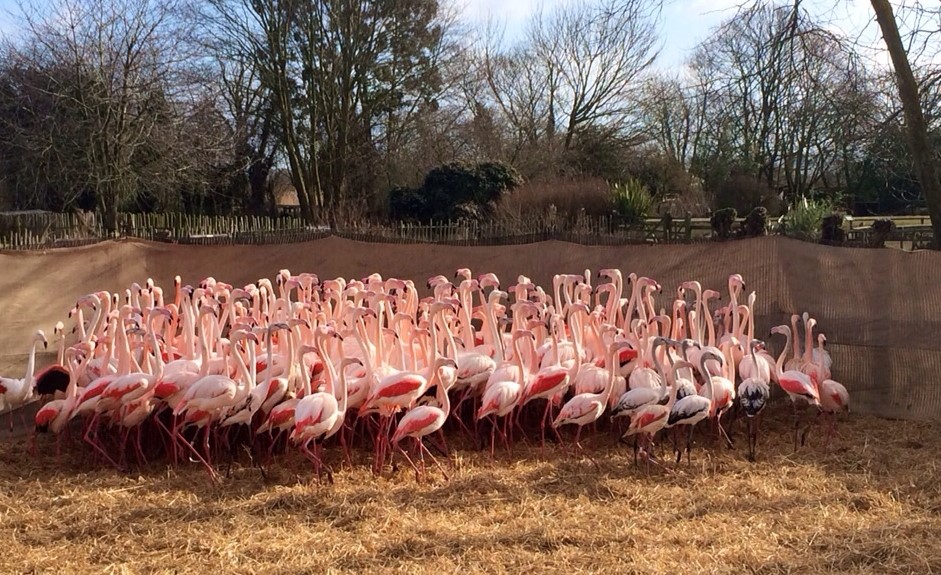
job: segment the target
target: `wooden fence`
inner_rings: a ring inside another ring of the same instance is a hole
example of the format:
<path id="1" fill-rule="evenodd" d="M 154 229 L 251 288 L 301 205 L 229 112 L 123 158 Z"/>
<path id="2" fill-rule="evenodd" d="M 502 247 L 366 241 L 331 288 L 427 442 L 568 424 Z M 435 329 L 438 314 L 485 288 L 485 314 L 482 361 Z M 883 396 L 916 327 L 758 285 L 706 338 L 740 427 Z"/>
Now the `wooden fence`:
<path id="1" fill-rule="evenodd" d="M 608 245 L 698 242 L 712 240 L 712 229 L 708 218 L 660 218 L 631 223 L 617 217 L 535 218 L 512 222 L 439 222 L 425 225 L 403 223 L 346 227 L 332 230 L 324 226 L 314 226 L 297 216 L 264 217 L 254 216 L 203 216 L 171 213 L 163 214 L 119 214 L 117 234 L 108 234 L 101 219 L 94 213 L 21 212 L 0 214 L 0 250 L 31 250 L 86 245 L 117 237 L 124 237 L 183 244 L 216 245 L 250 245 L 296 243 L 333 235 L 355 240 L 391 243 L 430 243 L 460 245 L 520 244 L 552 239 L 588 245 Z M 894 218 L 897 227 L 888 238 L 891 246 L 911 249 L 929 247 L 933 236 L 927 215 Z M 846 221 L 847 237 L 849 245 L 870 245 L 873 218 L 856 218 Z M 771 221 L 769 233 L 782 232 L 776 221 Z"/>

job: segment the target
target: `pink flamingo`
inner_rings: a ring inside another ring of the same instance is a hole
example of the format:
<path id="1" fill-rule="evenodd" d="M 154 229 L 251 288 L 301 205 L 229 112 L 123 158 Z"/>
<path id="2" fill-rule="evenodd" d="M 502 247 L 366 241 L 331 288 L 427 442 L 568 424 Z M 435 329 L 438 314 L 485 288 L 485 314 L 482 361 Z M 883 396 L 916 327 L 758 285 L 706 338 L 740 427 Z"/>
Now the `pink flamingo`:
<path id="1" fill-rule="evenodd" d="M 600 393 L 593 393 L 589 392 L 576 395 L 564 404 L 557 417 L 551 424 L 555 428 L 569 424 L 574 424 L 578 426 L 574 442 L 578 450 L 582 451 L 582 447 L 579 441 L 581 432 L 584 426 L 599 419 L 607 407 L 617 374 L 616 368 L 619 349 L 630 345 L 626 342 L 621 341 L 610 344 L 608 350 L 609 354 L 607 371 L 609 375 L 608 382 Z M 597 468 L 597 463 L 589 456 L 589 458 Z"/>
<path id="2" fill-rule="evenodd" d="M 54 327 L 54 331 L 57 341 L 57 362 L 48 366 L 35 375 L 35 393 L 41 396 L 47 396 L 65 393 L 68 386 L 70 379 L 69 369 L 65 364 L 64 354 L 65 350 L 65 339 L 64 326 L 62 322 L 58 322 Z"/>
<path id="3" fill-rule="evenodd" d="M 843 411 L 849 412 L 850 406 L 850 399 L 848 391 L 842 384 L 832 379 L 827 378 L 822 381 L 818 387 L 819 396 L 822 412 L 830 417 L 830 424 L 828 427 L 828 440 L 837 434 L 836 427 L 836 414 Z M 818 335 L 818 344 L 821 352 L 815 356 L 819 367 L 825 369 L 823 347 L 826 341 L 826 336 L 822 333 Z"/>
<path id="4" fill-rule="evenodd" d="M 179 429 L 174 430 L 176 437 L 186 445 L 201 461 L 214 481 L 218 479 L 218 475 L 209 462 L 209 422 L 221 415 L 222 410 L 232 406 L 241 391 L 248 386 L 250 375 L 241 354 L 236 351 L 233 355 L 244 385 L 225 375 L 211 374 L 195 382 L 185 392 L 178 405 L 173 411 L 174 416 L 185 414 L 183 425 L 190 424 L 205 428 L 203 447 L 207 454 L 204 459 L 191 444 L 179 435 Z M 256 337 L 252 332 L 241 331 L 229 335 L 233 345 L 245 339 L 257 341 Z"/>
<path id="5" fill-rule="evenodd" d="M 303 454 L 315 464 L 319 478 L 323 464 L 321 456 L 310 451 L 308 444 L 320 437 L 328 438 L 338 431 L 343 423 L 347 407 L 346 365 L 359 360 L 352 358 L 346 358 L 341 362 L 339 374 L 331 361 L 325 360 L 327 374 L 325 391 L 306 395 L 298 401 L 294 414 L 295 424 L 289 440 L 299 446 Z M 320 327 L 316 333 L 318 350 L 326 357 L 325 342 L 327 337 L 340 337 L 333 328 Z M 332 484 L 333 478 L 332 470 L 327 466 L 328 479 Z"/>
<path id="6" fill-rule="evenodd" d="M 522 352 L 519 346 L 519 341 L 523 338 L 529 338 L 531 344 L 535 334 L 528 330 L 517 330 L 512 334 L 511 345 L 514 352 L 512 362 L 507 362 L 510 366 L 515 367 L 515 371 L 503 369 L 503 365 L 496 370 L 485 388 L 480 407 L 477 412 L 475 419 L 479 420 L 489 415 L 496 417 L 504 417 L 504 430 L 500 432 L 509 451 L 508 428 L 508 420 L 506 416 L 518 405 L 522 395 L 524 386 L 529 376 L 523 363 Z M 491 457 L 495 454 L 495 435 L 498 426 L 495 420 L 491 429 Z"/>
<path id="7" fill-rule="evenodd" d="M 721 422 L 721 416 L 733 406 L 735 397 L 735 388 L 733 383 L 735 379 L 734 360 L 724 355 L 732 345 L 728 340 L 720 345 L 723 355 L 719 355 L 708 349 L 700 356 L 700 367 L 705 383 L 700 391 L 701 395 L 711 400 L 710 416 L 715 418 L 718 432 L 725 440 L 729 448 L 732 448 L 732 443 Z M 721 375 L 712 375 L 707 364 L 709 359 L 713 359 L 728 369 L 728 377 Z"/>
<path id="8" fill-rule="evenodd" d="M 70 376 L 69 385 L 66 390 L 65 398 L 49 401 L 36 413 L 35 422 L 37 431 L 49 431 L 57 435 L 57 453 L 59 437 L 69 419 L 70 412 L 78 403 L 78 389 L 77 382 L 79 374 L 90 357 L 90 343 L 82 346 L 81 342 L 78 346 L 70 348 L 64 352 L 64 358 L 68 366 Z"/>
<path id="9" fill-rule="evenodd" d="M 819 391 L 809 376 L 801 371 L 791 369 L 786 371 L 783 368 L 784 360 L 791 342 L 791 330 L 786 324 L 771 328 L 771 334 L 785 334 L 787 341 L 776 363 L 776 368 L 779 386 L 787 393 L 791 400 L 794 411 L 794 450 L 798 450 L 799 430 L 800 419 L 797 409 L 798 403 L 806 403 L 820 408 L 820 402 Z"/>
<path id="10" fill-rule="evenodd" d="M 416 471 L 416 481 L 424 474 L 424 453 L 428 454 L 439 468 L 447 481 L 448 475 L 423 443 L 423 438 L 441 429 L 450 412 L 449 386 L 446 382 L 450 378 L 442 373 L 446 367 L 457 369 L 457 364 L 449 358 L 438 358 L 435 362 L 435 369 L 430 380 L 430 385 L 436 385 L 436 399 L 441 406 L 425 405 L 415 406 L 406 413 L 399 422 L 391 441 L 393 447 L 398 447 L 399 442 L 406 437 L 415 438 L 422 464 L 421 471 L 402 448 L 398 448 Z"/>
<path id="11" fill-rule="evenodd" d="M 670 412 L 676 402 L 677 386 L 672 384 L 668 401 L 665 405 L 659 404 L 646 405 L 635 412 L 627 432 L 622 436 L 622 440 L 634 435 L 639 435 L 645 438 L 644 444 L 640 449 L 641 457 L 645 460 L 648 474 L 652 455 L 648 450 L 653 444 L 654 435 L 667 426 Z"/>

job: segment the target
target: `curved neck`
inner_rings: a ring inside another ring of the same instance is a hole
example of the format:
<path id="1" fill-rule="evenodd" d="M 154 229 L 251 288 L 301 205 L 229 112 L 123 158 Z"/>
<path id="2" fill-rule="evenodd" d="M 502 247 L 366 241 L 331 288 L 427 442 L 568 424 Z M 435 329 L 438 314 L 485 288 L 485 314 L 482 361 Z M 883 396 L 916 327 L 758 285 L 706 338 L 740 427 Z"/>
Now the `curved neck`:
<path id="1" fill-rule="evenodd" d="M 755 323 L 754 305 L 755 299 L 755 292 L 752 292 L 747 300 L 748 318 L 748 330 L 747 337 L 749 346 L 754 339 Z"/>
<path id="2" fill-rule="evenodd" d="M 36 351 L 39 344 L 38 339 L 34 339 L 29 356 L 28 361 L 26 374 L 24 380 L 25 385 L 27 389 L 32 389 L 33 382 L 33 378 L 35 371 L 35 363 Z"/>
<path id="3" fill-rule="evenodd" d="M 341 364 L 338 376 L 339 391 L 338 396 L 338 412 L 342 418 L 347 410 L 348 392 L 345 366 Z M 329 364 L 334 370 L 334 374 L 336 371 L 332 365 L 332 361 L 328 358 L 324 358 L 325 365 Z"/>
<path id="4" fill-rule="evenodd" d="M 631 297 L 630 296 L 625 314 L 624 328 L 629 327 L 632 321 L 635 308 L 638 307 L 637 302 L 639 296 L 640 286 L 639 280 L 635 279 L 632 283 Z M 639 312 L 639 316 L 646 321 L 642 308 Z"/>
<path id="5" fill-rule="evenodd" d="M 338 375 L 336 369 L 327 352 L 325 338 L 324 336 L 318 336 L 316 339 L 316 345 L 322 361 L 323 361 L 326 372 L 326 382 L 325 389 L 326 393 L 333 394 L 335 395 L 335 383 L 338 379 Z"/>
<path id="6" fill-rule="evenodd" d="M 451 406 L 448 391 L 441 379 L 438 366 L 435 367 L 433 371 L 433 376 L 437 382 L 436 397 L 441 406 L 442 410 L 446 416 L 449 414 Z"/>
<path id="7" fill-rule="evenodd" d="M 705 320 L 708 333 L 707 346 L 714 347 L 716 339 L 716 335 L 714 322 L 711 311 L 709 309 L 708 304 L 708 300 L 703 300 L 702 311 L 704 317 L 700 319 Z M 702 343 L 701 339 L 699 343 Z"/>
<path id="8" fill-rule="evenodd" d="M 93 317 L 89 324 L 87 332 L 82 324 L 83 320 L 81 307 L 79 310 L 79 323 L 82 334 L 82 340 L 84 343 L 88 343 L 93 335 L 98 335 L 99 327 L 100 326 L 103 314 L 104 302 L 99 302 L 94 311 Z"/>
<path id="9" fill-rule="evenodd" d="M 372 354 L 366 334 L 366 330 L 363 319 L 362 317 L 356 319 L 355 332 L 355 337 L 361 349 L 367 372 L 369 374 L 373 373 L 375 368 L 376 363 L 374 362 Z M 326 358 L 323 358 L 326 362 Z"/>
<path id="10" fill-rule="evenodd" d="M 153 373 L 159 378 L 162 376 L 164 365 L 163 356 L 160 349 L 156 334 L 156 331 L 154 326 L 156 315 L 152 310 L 148 318 L 147 327 L 148 325 L 147 333 L 154 356 L 154 369 Z"/>
<path id="11" fill-rule="evenodd" d="M 460 292 L 461 310 L 465 348 L 471 348 L 475 346 L 476 341 L 473 326 L 471 320 L 471 315 L 473 304 L 473 297 L 470 282 L 463 282 L 459 288 Z M 455 341 L 451 337 L 450 342 L 453 347 Z M 457 353 L 455 348 L 453 353 Z"/>
<path id="12" fill-rule="evenodd" d="M 485 306 L 489 324 L 493 339 L 494 339 L 493 344 L 495 351 L 495 358 L 497 361 L 501 361 L 505 359 L 506 352 L 503 338 L 497 324 L 495 308 L 494 303 L 488 300 L 488 304 Z"/>
<path id="13" fill-rule="evenodd" d="M 785 327 L 786 343 L 777 359 L 776 364 L 776 369 L 778 374 L 783 373 L 783 369 L 785 358 L 788 352 L 791 342 L 791 330 Z"/>
<path id="14" fill-rule="evenodd" d="M 612 346 L 612 348 L 607 359 L 608 380 L 600 395 L 599 400 L 603 405 L 607 405 L 608 403 L 615 384 L 618 371 L 617 367 L 618 363 L 618 358 L 619 348 Z"/>
<path id="15" fill-rule="evenodd" d="M 805 363 L 813 363 L 813 324 L 807 318 L 804 321 L 805 338 L 804 359 Z"/>
<path id="16" fill-rule="evenodd" d="M 243 357 L 238 348 L 238 343 L 241 343 L 241 340 L 232 343 L 230 349 L 236 363 L 237 369 L 240 375 L 240 383 L 238 386 L 237 401 L 242 399 L 247 396 L 254 381 Z"/>
<path id="17" fill-rule="evenodd" d="M 700 344 L 704 343 L 702 338 L 704 329 L 704 319 L 703 314 L 706 303 L 703 299 L 702 289 L 701 285 L 697 281 L 694 285 L 694 292 L 696 297 L 696 301 L 694 309 L 696 313 L 696 322 L 690 322 L 695 324 L 697 333 L 697 340 Z M 708 308 L 704 311 L 708 316 Z"/>
<path id="18" fill-rule="evenodd" d="M 732 315 L 732 333 L 737 337 L 739 333 L 738 301 L 737 298 L 739 289 L 738 284 L 734 284 L 730 281 L 729 287 L 731 304 L 730 308 Z"/>
<path id="19" fill-rule="evenodd" d="M 519 383 L 522 385 L 526 380 L 526 370 L 523 361 L 522 354 L 522 350 L 519 343 L 520 337 L 514 337 L 512 343 L 514 354 L 514 359 L 519 371 Z"/>

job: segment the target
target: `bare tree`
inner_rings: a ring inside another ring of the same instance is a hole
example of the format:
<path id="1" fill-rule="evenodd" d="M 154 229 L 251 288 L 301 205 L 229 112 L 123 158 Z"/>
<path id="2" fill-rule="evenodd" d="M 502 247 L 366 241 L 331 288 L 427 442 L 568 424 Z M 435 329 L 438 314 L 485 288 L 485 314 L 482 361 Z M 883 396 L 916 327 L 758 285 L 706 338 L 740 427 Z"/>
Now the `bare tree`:
<path id="1" fill-rule="evenodd" d="M 685 169 L 690 169 L 693 158 L 697 155 L 698 136 L 704 133 L 702 108 L 697 101 L 697 93 L 686 88 L 679 77 L 656 76 L 649 79 L 645 86 L 641 107 L 645 118 L 646 130 L 663 151 Z M 699 94 L 700 99 L 705 94 Z"/>
<path id="2" fill-rule="evenodd" d="M 534 52 L 545 62 L 550 88 L 548 95 L 551 99 L 549 114 L 563 123 L 562 133 L 564 150 L 571 149 L 575 137 L 584 126 L 599 125 L 623 127 L 629 118 L 641 74 L 652 64 L 657 55 L 658 20 L 661 7 L 660 3 L 647 0 L 602 0 L 598 2 L 581 2 L 562 5 L 549 14 L 538 13 L 531 23 L 530 40 Z"/>
<path id="3" fill-rule="evenodd" d="M 941 249 L 941 184 L 936 166 L 936 158 L 929 143 L 927 122 L 924 117 L 918 86 L 904 45 L 902 41 L 892 7 L 888 0 L 871 0 L 885 43 L 893 63 L 902 108 L 906 122 L 906 131 L 910 150 L 932 222 L 935 249 Z"/>
<path id="4" fill-rule="evenodd" d="M 159 186 L 146 180 L 147 174 L 162 173 L 161 186 L 188 177 L 204 180 L 209 171 L 195 164 L 199 160 L 213 161 L 220 142 L 205 131 L 200 142 L 213 150 L 197 150 L 181 137 L 189 120 L 209 120 L 213 114 L 203 114 L 202 97 L 192 84 L 194 71 L 186 27 L 181 24 L 182 0 L 59 0 L 42 6 L 22 6 L 22 26 L 19 35 L 6 51 L 7 78 L 18 78 L 20 89 L 42 95 L 44 106 L 21 100 L 22 114 L 3 115 L 2 121 L 19 139 L 21 153 L 38 165 L 61 166 L 59 183 L 71 190 L 59 207 L 68 207 L 77 196 L 89 196 L 110 230 L 115 230 L 118 210 L 145 189 L 153 191 Z"/>
<path id="5" fill-rule="evenodd" d="M 354 202 L 372 187 L 383 146 L 389 144 L 403 124 L 409 122 L 421 105 L 437 95 L 440 83 L 437 72 L 443 50 L 447 22 L 435 0 L 352 1 L 348 0 L 209 0 L 213 32 L 257 62 L 261 82 L 270 92 L 279 120 L 281 142 L 303 212 L 309 219 L 324 219 L 333 223 L 344 202 Z"/>

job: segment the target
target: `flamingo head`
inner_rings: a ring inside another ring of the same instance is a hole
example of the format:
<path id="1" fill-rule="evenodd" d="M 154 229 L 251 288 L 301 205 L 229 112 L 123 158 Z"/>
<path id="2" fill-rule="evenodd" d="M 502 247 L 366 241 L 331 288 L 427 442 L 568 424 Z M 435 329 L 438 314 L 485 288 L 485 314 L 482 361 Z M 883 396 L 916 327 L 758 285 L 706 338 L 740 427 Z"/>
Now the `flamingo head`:
<path id="1" fill-rule="evenodd" d="M 786 325 L 780 325 L 772 327 L 770 332 L 772 336 L 776 334 L 790 335 L 790 327 Z"/>
<path id="2" fill-rule="evenodd" d="M 44 333 L 43 330 L 37 330 L 34 336 L 34 343 L 42 343 L 44 349 L 48 347 L 48 342 Z"/>
<path id="3" fill-rule="evenodd" d="M 470 268 L 458 268 L 455 272 L 454 278 L 471 279 L 473 277 Z"/>
<path id="4" fill-rule="evenodd" d="M 499 280 L 495 274 L 491 272 L 480 276 L 477 279 L 481 289 L 489 287 L 496 289 L 498 289 L 500 286 Z"/>

